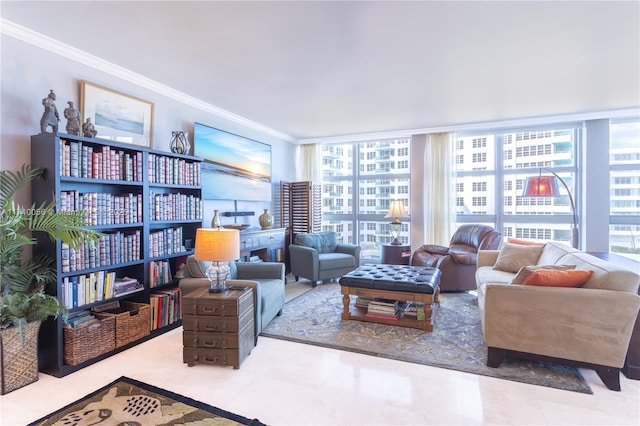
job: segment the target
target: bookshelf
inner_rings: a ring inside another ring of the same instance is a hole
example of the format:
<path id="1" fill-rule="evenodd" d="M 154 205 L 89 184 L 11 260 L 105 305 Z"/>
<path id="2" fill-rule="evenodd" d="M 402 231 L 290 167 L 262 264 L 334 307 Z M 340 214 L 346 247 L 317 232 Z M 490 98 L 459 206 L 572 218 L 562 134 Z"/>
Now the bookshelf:
<path id="1" fill-rule="evenodd" d="M 74 313 L 99 307 L 114 301 L 124 300 L 148 304 L 157 302 L 158 294 L 174 293 L 178 281 L 171 278 L 188 255 L 193 253 L 192 246 L 196 231 L 202 224 L 202 209 L 199 158 L 154 150 L 145 147 L 72 135 L 47 133 L 31 136 L 31 164 L 45 169 L 45 178 L 32 184 L 32 201 L 37 204 L 55 197 L 60 212 L 83 210 L 91 227 L 102 234 L 99 244 L 73 249 L 39 235 L 34 254 L 44 253 L 52 257 L 58 274 L 56 281 L 48 286 L 46 292 L 57 297 Z M 39 337 L 39 370 L 59 378 L 181 325 L 179 315 L 167 321 L 157 321 L 148 336 L 76 365 L 69 365 L 64 362 L 64 323 L 61 317 L 43 322 Z M 114 278 L 128 278 L 138 282 L 140 286 L 124 285 L 116 293 L 110 285 Z M 81 286 L 80 281 L 88 284 Z"/>

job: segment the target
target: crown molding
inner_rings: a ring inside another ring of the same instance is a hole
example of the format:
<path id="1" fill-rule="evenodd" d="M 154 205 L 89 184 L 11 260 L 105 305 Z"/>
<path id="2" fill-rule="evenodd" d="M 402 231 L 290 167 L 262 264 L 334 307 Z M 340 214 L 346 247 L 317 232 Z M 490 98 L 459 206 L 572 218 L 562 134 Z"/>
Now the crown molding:
<path id="1" fill-rule="evenodd" d="M 248 119 L 179 91 L 120 66 L 46 36 L 0 17 L 0 33 L 40 48 L 52 53 L 93 68 L 157 93 L 232 122 L 262 133 L 270 135 L 288 142 L 297 143 L 297 139 L 287 134 Z"/>

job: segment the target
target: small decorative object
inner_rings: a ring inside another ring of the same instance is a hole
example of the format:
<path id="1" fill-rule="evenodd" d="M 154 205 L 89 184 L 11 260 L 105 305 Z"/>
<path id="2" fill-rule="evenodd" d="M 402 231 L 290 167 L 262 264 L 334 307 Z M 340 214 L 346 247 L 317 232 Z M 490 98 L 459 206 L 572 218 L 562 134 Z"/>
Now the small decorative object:
<path id="1" fill-rule="evenodd" d="M 172 136 L 170 144 L 170 148 L 173 153 L 182 154 L 188 154 L 190 150 L 190 144 L 188 138 L 188 132 L 180 131 L 172 131 Z"/>
<path id="2" fill-rule="evenodd" d="M 221 226 L 221 222 L 220 218 L 218 214 L 218 210 L 214 210 L 214 215 L 212 219 L 211 226 L 213 228 L 220 228 Z"/>
<path id="3" fill-rule="evenodd" d="M 214 293 L 222 293 L 227 291 L 226 280 L 230 272 L 230 269 L 226 262 L 237 260 L 240 256 L 240 244 L 239 231 L 237 230 L 218 228 L 212 229 L 198 228 L 196 232 L 196 237 L 194 257 L 198 260 L 211 261 L 205 272 L 210 281 L 210 287 L 209 292 Z"/>
<path id="4" fill-rule="evenodd" d="M 64 116 L 67 120 L 66 129 L 67 134 L 80 135 L 80 115 L 78 110 L 74 106 L 74 102 L 68 101 L 68 107 L 64 111 Z"/>
<path id="5" fill-rule="evenodd" d="M 83 136 L 88 137 L 95 138 L 98 132 L 95 128 L 95 127 L 91 121 L 91 118 L 87 118 L 85 122 L 82 126 Z"/>
<path id="6" fill-rule="evenodd" d="M 44 107 L 44 111 L 42 116 L 40 122 L 41 133 L 46 133 L 47 128 L 51 126 L 53 134 L 57 134 L 58 130 L 58 123 L 60 119 L 58 111 L 54 101 L 56 100 L 56 96 L 53 90 L 51 90 L 47 97 L 42 100 L 42 104 Z"/>
<path id="7" fill-rule="evenodd" d="M 263 214 L 259 216 L 259 223 L 263 231 L 271 228 L 273 224 L 273 216 L 269 213 L 267 208 L 265 208 Z"/>

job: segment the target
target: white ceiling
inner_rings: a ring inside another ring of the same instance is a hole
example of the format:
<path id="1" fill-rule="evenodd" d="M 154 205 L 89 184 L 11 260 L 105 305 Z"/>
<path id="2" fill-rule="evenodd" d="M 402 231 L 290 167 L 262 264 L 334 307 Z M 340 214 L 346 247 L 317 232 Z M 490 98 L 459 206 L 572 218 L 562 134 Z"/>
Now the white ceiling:
<path id="1" fill-rule="evenodd" d="M 428 128 L 511 119 L 640 107 L 640 2 L 585 1 L 561 2 L 466 2 L 454 1 L 304 2 L 124 1 L 38 2 L 1 1 L 2 18 L 99 57 L 206 102 L 299 139 L 400 130 Z"/>

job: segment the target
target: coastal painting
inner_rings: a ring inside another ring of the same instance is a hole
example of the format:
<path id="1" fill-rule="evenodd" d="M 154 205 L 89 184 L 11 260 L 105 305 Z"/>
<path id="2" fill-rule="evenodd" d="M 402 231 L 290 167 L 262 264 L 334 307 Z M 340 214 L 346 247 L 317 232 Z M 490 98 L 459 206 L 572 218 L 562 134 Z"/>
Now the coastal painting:
<path id="1" fill-rule="evenodd" d="M 194 154 L 204 159 L 201 165 L 202 199 L 252 200 L 257 201 L 271 201 L 271 146 L 260 142 L 195 122 L 194 129 Z"/>
<path id="2" fill-rule="evenodd" d="M 86 81 L 82 81 L 81 88 L 81 98 L 83 123 L 89 119 L 97 131 L 96 137 L 115 141 L 150 147 L 152 142 L 153 114 L 153 103 L 106 88 Z"/>

